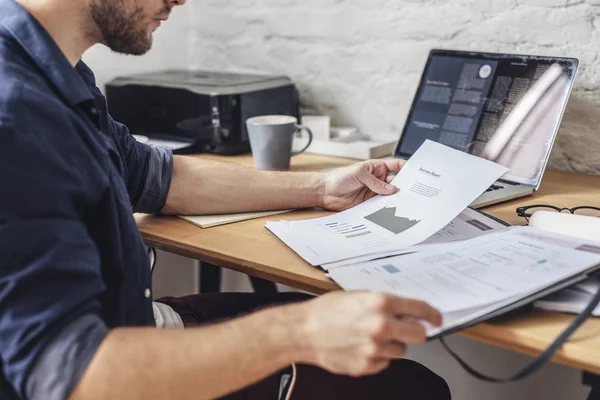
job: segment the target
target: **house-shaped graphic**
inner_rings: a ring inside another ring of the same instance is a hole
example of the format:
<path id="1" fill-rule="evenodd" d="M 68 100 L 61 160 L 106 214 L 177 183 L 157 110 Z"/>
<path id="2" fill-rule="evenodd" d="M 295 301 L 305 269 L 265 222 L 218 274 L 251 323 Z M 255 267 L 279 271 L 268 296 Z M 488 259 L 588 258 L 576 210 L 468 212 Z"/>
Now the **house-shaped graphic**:
<path id="1" fill-rule="evenodd" d="M 364 217 L 366 219 L 395 234 L 401 233 L 411 228 L 420 222 L 420 220 L 413 220 L 408 218 L 395 216 L 396 207 L 386 207 Z"/>

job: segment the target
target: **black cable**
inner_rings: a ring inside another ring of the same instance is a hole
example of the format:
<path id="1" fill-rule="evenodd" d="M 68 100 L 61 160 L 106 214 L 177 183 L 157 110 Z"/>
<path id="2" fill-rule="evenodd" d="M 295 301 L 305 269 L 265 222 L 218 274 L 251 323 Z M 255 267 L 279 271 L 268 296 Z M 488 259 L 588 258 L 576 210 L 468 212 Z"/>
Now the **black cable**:
<path id="1" fill-rule="evenodd" d="M 443 338 L 439 339 L 442 345 L 455 360 L 471 375 L 481 380 L 494 383 L 505 383 L 517 381 L 525 378 L 531 375 L 538 370 L 549 361 L 552 357 L 569 338 L 591 315 L 600 302 L 600 290 L 598 290 L 588 305 L 554 341 L 551 345 L 532 362 L 513 376 L 506 378 L 497 378 L 486 375 L 478 371 L 466 362 L 455 352 L 447 345 Z"/>

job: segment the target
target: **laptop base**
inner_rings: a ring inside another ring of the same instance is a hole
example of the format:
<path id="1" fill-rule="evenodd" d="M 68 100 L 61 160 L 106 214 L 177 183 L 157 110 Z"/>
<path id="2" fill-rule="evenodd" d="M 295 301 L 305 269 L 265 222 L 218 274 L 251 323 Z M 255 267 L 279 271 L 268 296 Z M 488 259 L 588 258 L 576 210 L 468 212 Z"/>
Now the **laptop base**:
<path id="1" fill-rule="evenodd" d="M 508 184 L 504 181 L 497 181 L 495 185 L 503 187 L 496 190 L 491 190 L 484 193 L 471 204 L 471 207 L 476 208 L 481 208 L 498 203 L 532 195 L 535 190 L 534 186 L 510 183 Z"/>

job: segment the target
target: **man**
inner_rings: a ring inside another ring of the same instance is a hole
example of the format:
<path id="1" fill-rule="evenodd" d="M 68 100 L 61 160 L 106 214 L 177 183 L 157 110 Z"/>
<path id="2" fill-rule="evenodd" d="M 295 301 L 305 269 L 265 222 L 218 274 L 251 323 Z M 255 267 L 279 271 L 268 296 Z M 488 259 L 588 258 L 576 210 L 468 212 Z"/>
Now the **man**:
<path id="1" fill-rule="evenodd" d="M 80 60 L 84 50 L 99 42 L 118 52 L 141 55 L 151 48 L 152 33 L 182 0 L 0 0 L 0 188 L 0 367 L 0 398 L 40 399 L 130 399 L 237 398 L 278 399 L 282 377 L 293 362 L 299 365 L 293 398 L 382 398 L 425 399 L 450 398 L 445 382 L 418 364 L 402 359 L 406 345 L 426 340 L 422 321 L 440 325 L 440 313 L 421 302 L 373 293 L 336 293 L 305 301 L 305 296 L 214 295 L 161 300 L 152 306 L 148 257 L 131 211 L 170 214 L 201 214 L 316 206 L 334 210 L 346 209 L 376 194 L 391 194 L 396 190 L 385 181 L 387 173 L 401 168 L 396 161 L 371 161 L 330 173 L 268 173 L 173 155 L 166 150 L 137 143 L 125 127 L 108 117 L 104 99 L 95 85 L 93 73 Z M 159 326 L 187 329 L 156 329 L 156 320 Z"/>

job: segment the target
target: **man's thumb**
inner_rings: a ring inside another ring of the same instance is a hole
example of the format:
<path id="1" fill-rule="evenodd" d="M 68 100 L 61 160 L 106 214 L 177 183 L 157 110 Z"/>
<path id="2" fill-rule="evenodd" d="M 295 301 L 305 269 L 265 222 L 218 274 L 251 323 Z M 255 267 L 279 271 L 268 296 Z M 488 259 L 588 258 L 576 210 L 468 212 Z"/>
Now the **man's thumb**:
<path id="1" fill-rule="evenodd" d="M 383 195 L 389 195 L 393 194 L 397 192 L 397 187 L 391 184 L 389 184 L 384 181 L 380 180 L 372 174 L 365 170 L 363 176 L 361 180 L 365 186 L 375 193 Z"/>

